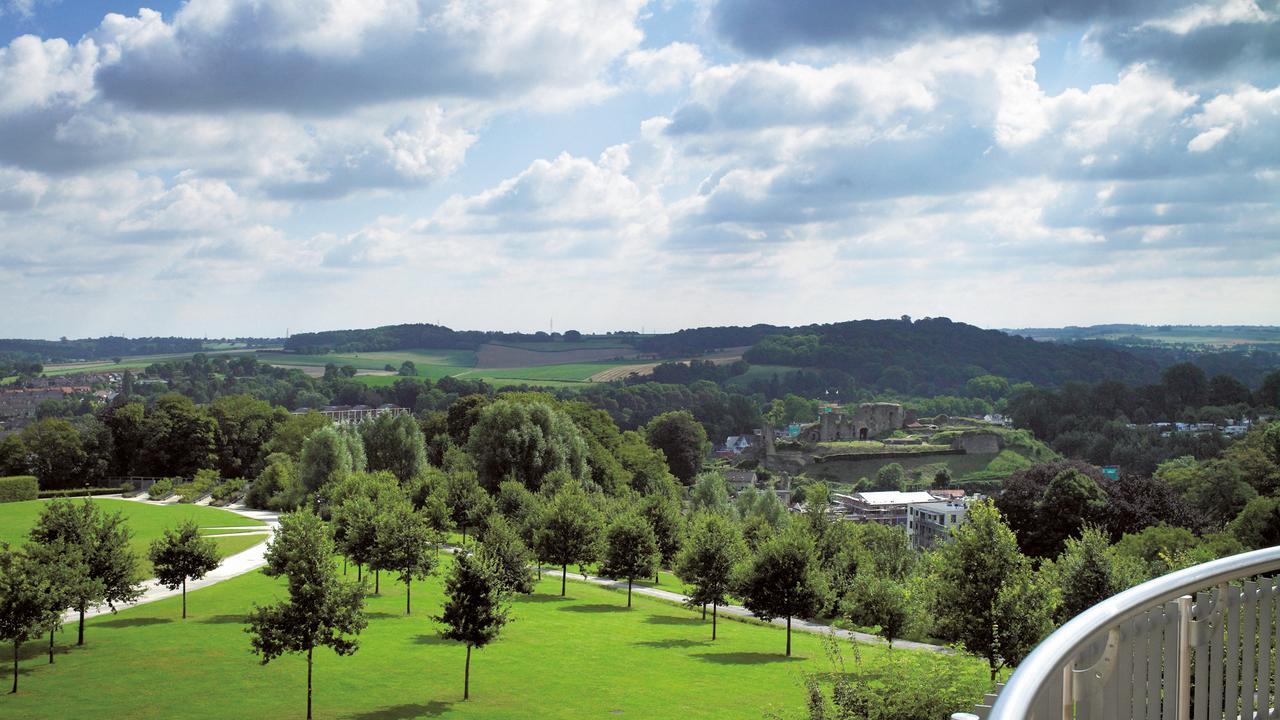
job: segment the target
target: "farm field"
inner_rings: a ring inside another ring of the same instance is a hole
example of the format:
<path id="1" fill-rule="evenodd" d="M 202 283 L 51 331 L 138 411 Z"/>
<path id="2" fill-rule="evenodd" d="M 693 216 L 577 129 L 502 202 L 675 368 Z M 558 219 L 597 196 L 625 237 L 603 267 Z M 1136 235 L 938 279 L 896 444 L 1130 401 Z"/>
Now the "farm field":
<path id="1" fill-rule="evenodd" d="M 635 356 L 635 349 L 627 347 L 609 347 L 558 349 L 550 351 L 539 350 L 524 346 L 491 344 L 481 345 L 476 354 L 475 367 L 489 369 L 502 369 L 532 367 L 570 363 L 583 363 L 623 359 Z"/>
<path id="2" fill-rule="evenodd" d="M 777 627 L 722 619 L 717 642 L 696 611 L 638 596 L 632 609 L 625 608 L 625 594 L 570 581 L 567 598 L 559 597 L 559 580 L 547 577 L 532 595 L 514 599 L 511 623 L 496 642 L 472 654 L 471 699 L 462 702 L 464 647 L 438 637 L 432 616 L 440 613 L 442 582 L 437 577 L 415 583 L 413 615 L 404 615 L 404 585 L 383 577 L 382 595 L 367 598 L 368 626 L 360 636 L 360 650 L 348 658 L 318 649 L 314 660 L 316 718 L 402 719 L 424 717 L 491 719 L 496 718 L 636 717 L 649 718 L 761 718 L 771 710 L 785 717 L 801 717 L 804 705 L 802 673 L 829 671 L 819 636 L 796 632 L 793 659 L 784 658 L 785 631 Z M 306 659 L 289 655 L 262 667 L 251 653 L 243 622 L 247 610 L 285 595 L 283 582 L 255 572 L 188 594 L 189 619 L 180 621 L 180 600 L 174 598 L 89 620 L 84 648 L 69 647 L 67 634 L 60 635 L 56 665 L 46 665 L 39 642 L 24 646 L 20 661 L 21 692 L 0 698 L 0 716 L 29 718 L 300 717 L 305 706 Z M 883 680 L 901 675 L 903 665 L 920 667 L 969 689 L 975 702 L 987 686 L 985 664 L 978 659 L 860 645 L 863 665 Z M 853 662 L 851 648 L 843 646 L 847 664 Z"/>
<path id="3" fill-rule="evenodd" d="M 143 577 L 151 577 L 151 564 L 146 555 L 151 542 L 162 535 L 164 530 L 188 519 L 194 520 L 202 529 L 202 533 L 209 534 L 207 527 L 231 527 L 249 530 L 265 527 L 262 522 L 214 507 L 180 504 L 162 505 L 107 498 L 94 498 L 104 512 L 122 512 L 133 534 L 130 546 L 138 556 Z M 35 500 L 0 504 L 0 541 L 19 546 L 26 541 L 28 532 L 38 519 L 41 509 L 49 500 Z M 263 541 L 266 536 L 246 534 L 242 536 L 213 538 L 224 557 L 237 553 Z M 216 530 L 220 533 L 238 531 Z M 77 499 L 72 502 L 84 502 Z"/>
<path id="4" fill-rule="evenodd" d="M 133 370 L 141 369 L 157 362 L 191 359 L 195 354 L 214 355 L 244 355 L 253 354 L 255 350 L 235 349 L 213 349 L 194 353 L 173 353 L 122 357 L 120 362 L 115 362 L 109 359 L 70 363 L 54 363 L 45 365 L 42 374 L 46 376 L 94 372 L 106 372 L 129 369 Z"/>

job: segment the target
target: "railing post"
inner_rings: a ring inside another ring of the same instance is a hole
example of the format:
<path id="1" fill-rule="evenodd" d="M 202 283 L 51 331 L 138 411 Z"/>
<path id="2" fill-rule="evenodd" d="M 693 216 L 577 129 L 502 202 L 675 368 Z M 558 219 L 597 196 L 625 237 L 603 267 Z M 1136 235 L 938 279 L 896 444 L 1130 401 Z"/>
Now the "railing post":
<path id="1" fill-rule="evenodd" d="M 1183 595 L 1176 599 L 1179 614 L 1178 627 L 1177 701 L 1176 716 L 1177 720 L 1191 720 L 1191 668 L 1190 655 L 1191 649 L 1190 620 L 1192 597 L 1188 595 Z"/>
<path id="2" fill-rule="evenodd" d="M 1067 663 L 1063 668 L 1062 673 L 1062 720 L 1074 720 L 1074 700 L 1072 694 L 1072 685 L 1074 660 Z"/>

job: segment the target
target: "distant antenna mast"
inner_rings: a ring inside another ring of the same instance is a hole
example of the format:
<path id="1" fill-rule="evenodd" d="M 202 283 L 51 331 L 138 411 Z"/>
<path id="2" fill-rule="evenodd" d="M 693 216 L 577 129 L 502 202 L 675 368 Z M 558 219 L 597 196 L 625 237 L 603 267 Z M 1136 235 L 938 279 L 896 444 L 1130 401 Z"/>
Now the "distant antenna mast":
<path id="1" fill-rule="evenodd" d="M 551 316 L 549 324 L 550 328 L 550 332 L 554 333 L 554 320 L 553 316 Z"/>

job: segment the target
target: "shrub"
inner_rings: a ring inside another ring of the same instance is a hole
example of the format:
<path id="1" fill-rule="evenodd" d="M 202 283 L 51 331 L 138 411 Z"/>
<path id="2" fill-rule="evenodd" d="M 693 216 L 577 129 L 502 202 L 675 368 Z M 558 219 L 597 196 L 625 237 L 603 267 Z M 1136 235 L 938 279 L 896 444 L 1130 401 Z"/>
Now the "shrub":
<path id="1" fill-rule="evenodd" d="M 221 483 L 212 489 L 213 504 L 220 505 L 230 504 L 240 497 L 243 493 L 245 481 L 240 478 L 234 478 Z"/>
<path id="2" fill-rule="evenodd" d="M 43 490 L 39 492 L 39 498 L 43 499 L 52 498 L 82 497 L 107 495 L 116 494 L 121 492 L 121 488 L 115 487 L 99 487 L 95 488 L 64 489 L 56 490 Z"/>
<path id="3" fill-rule="evenodd" d="M 126 482 L 121 484 L 120 491 L 124 496 L 129 497 L 135 494 L 136 488 L 134 484 L 130 482 Z"/>
<path id="4" fill-rule="evenodd" d="M 0 477 L 0 503 L 13 502 L 38 499 L 39 495 L 38 482 L 36 476 L 18 476 Z"/>
<path id="5" fill-rule="evenodd" d="M 154 500 L 160 500 L 165 498 L 172 494 L 173 490 L 173 480 L 168 478 L 163 478 L 154 482 L 149 491 L 150 498 Z"/>
<path id="6" fill-rule="evenodd" d="M 193 503 L 205 494 L 199 486 L 195 483 L 184 483 L 175 487 L 173 491 L 179 498 L 180 503 L 188 504 Z"/>

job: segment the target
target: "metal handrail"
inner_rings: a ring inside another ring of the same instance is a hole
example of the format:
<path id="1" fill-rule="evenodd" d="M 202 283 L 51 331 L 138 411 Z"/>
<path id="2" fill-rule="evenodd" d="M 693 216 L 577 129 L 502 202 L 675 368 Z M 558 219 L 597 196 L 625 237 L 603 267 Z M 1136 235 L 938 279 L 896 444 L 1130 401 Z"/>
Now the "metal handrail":
<path id="1" fill-rule="evenodd" d="M 1038 693 L 1049 682 L 1060 682 L 1058 674 L 1063 666 L 1103 633 L 1163 603 L 1211 586 L 1280 569 L 1280 546 L 1235 555 L 1194 566 L 1156 578 L 1106 599 L 1078 615 L 1042 641 L 1018 666 L 998 695 L 987 720 L 1024 720 L 1029 714 Z"/>

